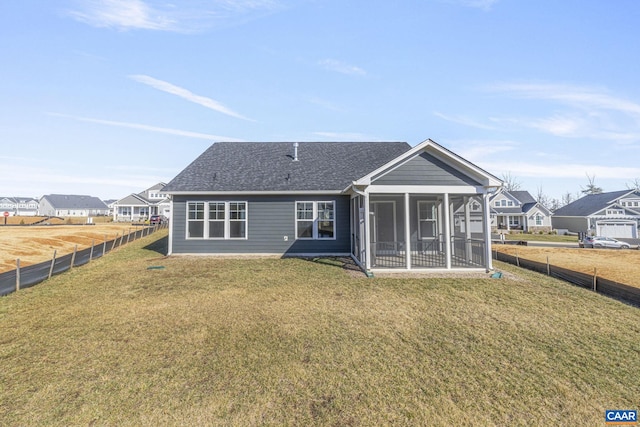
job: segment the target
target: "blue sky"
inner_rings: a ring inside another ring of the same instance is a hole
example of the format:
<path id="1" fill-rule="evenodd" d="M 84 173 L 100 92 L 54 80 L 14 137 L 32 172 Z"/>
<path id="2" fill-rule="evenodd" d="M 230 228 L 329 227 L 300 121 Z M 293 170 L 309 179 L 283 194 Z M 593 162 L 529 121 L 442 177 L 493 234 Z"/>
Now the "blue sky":
<path id="1" fill-rule="evenodd" d="M 215 141 L 405 141 L 413 145 L 430 138 L 497 176 L 508 174 L 534 195 L 540 190 L 551 198 L 578 192 L 588 184 L 587 174 L 606 191 L 622 190 L 640 178 L 639 2 L 634 0 L 605 1 L 583 0 L 428 0 L 407 2 L 314 0 L 183 0 L 176 2 L 149 0 L 24 0 L 0 2 L 0 195 L 37 196 L 54 193 L 88 194 L 104 198 L 119 198 L 171 179 Z"/>

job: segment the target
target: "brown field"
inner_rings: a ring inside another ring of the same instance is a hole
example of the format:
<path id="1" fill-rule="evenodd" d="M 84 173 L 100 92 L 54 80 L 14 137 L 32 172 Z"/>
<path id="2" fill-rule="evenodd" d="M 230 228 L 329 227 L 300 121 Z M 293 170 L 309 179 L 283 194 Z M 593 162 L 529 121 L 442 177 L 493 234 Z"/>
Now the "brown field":
<path id="1" fill-rule="evenodd" d="M 133 232 L 141 227 L 126 223 L 110 223 L 105 222 L 92 225 L 42 225 L 20 227 L 0 225 L 0 272 L 16 269 L 16 259 L 20 259 L 20 263 L 22 267 L 46 261 L 51 259 L 55 250 L 57 251 L 56 256 L 72 253 L 76 245 L 81 249 L 110 240 L 123 233 Z M 14 224 L 19 224 L 22 218 L 28 224 L 33 218 L 10 217 Z M 66 224 L 70 221 L 52 220 L 50 224 Z M 87 219 L 74 219 L 78 224 L 82 224 Z M 0 224 L 4 223 L 1 219 Z"/>
<path id="2" fill-rule="evenodd" d="M 512 255 L 517 255 L 522 258 L 534 261 L 546 263 L 548 256 L 549 264 L 588 274 L 594 274 L 594 268 L 597 276 L 640 288 L 640 250 L 589 249 L 577 248 L 539 247 L 500 245 L 492 245 L 493 250 Z"/>

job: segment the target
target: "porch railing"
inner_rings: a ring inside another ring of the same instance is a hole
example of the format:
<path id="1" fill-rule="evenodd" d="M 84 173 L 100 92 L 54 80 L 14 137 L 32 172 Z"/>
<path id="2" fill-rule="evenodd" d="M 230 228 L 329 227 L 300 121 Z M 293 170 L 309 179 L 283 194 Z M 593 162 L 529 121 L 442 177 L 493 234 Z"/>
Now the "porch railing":
<path id="1" fill-rule="evenodd" d="M 452 236 L 451 241 L 451 266 L 455 268 L 476 268 L 485 266 L 485 241 L 478 239 L 468 239 Z M 411 241 L 410 247 L 412 268 L 446 268 L 446 258 L 444 241 L 438 237 L 432 240 L 423 240 Z M 371 247 L 371 262 L 373 268 L 406 268 L 406 242 L 372 242 Z"/>

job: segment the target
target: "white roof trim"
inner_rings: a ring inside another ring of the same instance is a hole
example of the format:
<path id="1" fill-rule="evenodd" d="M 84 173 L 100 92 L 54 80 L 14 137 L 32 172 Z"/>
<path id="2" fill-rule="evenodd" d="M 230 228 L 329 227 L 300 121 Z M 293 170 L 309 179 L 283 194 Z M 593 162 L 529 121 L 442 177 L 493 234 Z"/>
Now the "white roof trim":
<path id="1" fill-rule="evenodd" d="M 400 156 L 396 158 L 354 182 L 353 185 L 370 185 L 372 178 L 399 164 L 407 161 L 422 152 L 424 152 L 429 148 L 436 152 L 436 157 L 448 163 L 452 163 L 451 160 L 458 163 L 464 168 L 481 177 L 486 181 L 485 187 L 499 187 L 503 185 L 501 180 L 461 157 L 439 145 L 431 139 L 427 139 Z"/>
<path id="2" fill-rule="evenodd" d="M 311 190 L 305 191 L 301 190 L 299 191 L 176 191 L 166 192 L 167 194 L 174 195 L 228 195 L 226 196 L 234 195 L 340 195 L 344 192 L 337 190 Z"/>

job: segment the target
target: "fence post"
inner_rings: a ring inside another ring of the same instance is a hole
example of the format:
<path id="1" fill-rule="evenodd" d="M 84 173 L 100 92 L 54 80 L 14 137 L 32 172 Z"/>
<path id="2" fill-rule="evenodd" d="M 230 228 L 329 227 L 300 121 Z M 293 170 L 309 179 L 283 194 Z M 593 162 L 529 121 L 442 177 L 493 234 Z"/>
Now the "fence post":
<path id="1" fill-rule="evenodd" d="M 115 247 L 116 242 L 117 242 L 118 237 L 117 233 L 116 236 L 113 241 L 112 248 L 111 246 L 111 251 L 113 251 Z"/>
<path id="2" fill-rule="evenodd" d="M 519 260 L 518 252 L 516 248 L 515 254 L 516 260 L 516 264 L 519 268 L 520 267 Z"/>
<path id="3" fill-rule="evenodd" d="M 48 279 L 51 279 L 52 276 L 55 263 L 57 250 L 54 250 L 53 257 L 51 263 L 50 269 L 49 272 Z"/>
<path id="4" fill-rule="evenodd" d="M 594 267 L 593 282 L 593 291 L 597 292 L 597 269 L 598 268 Z"/>
<path id="5" fill-rule="evenodd" d="M 20 258 L 16 259 L 16 284 L 15 286 L 16 292 L 20 290 Z"/>
<path id="6" fill-rule="evenodd" d="M 70 266 L 70 269 L 74 267 L 75 259 L 77 251 L 77 245 L 75 245 L 73 254 L 72 255 Z"/>
<path id="7" fill-rule="evenodd" d="M 130 229 L 130 228 L 128 229 L 127 240 L 127 245 L 129 242 L 131 234 Z"/>
<path id="8" fill-rule="evenodd" d="M 547 275 L 550 275 L 550 269 L 549 260 L 549 256 L 547 256 Z"/>
<path id="9" fill-rule="evenodd" d="M 90 253 L 90 260 L 91 262 L 93 258 L 93 254 L 94 248 L 95 240 L 92 239 L 92 243 Z"/>
<path id="10" fill-rule="evenodd" d="M 104 237 L 103 248 L 103 256 L 106 255 L 106 248 L 107 236 L 105 233 Z"/>

